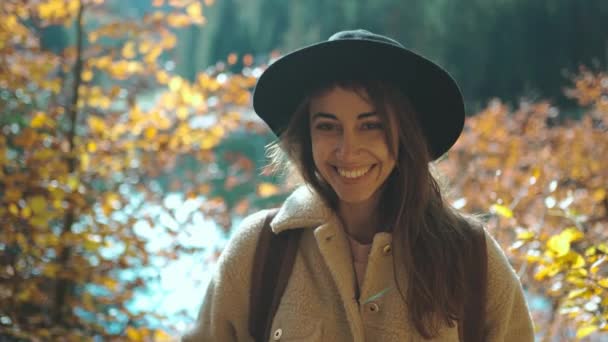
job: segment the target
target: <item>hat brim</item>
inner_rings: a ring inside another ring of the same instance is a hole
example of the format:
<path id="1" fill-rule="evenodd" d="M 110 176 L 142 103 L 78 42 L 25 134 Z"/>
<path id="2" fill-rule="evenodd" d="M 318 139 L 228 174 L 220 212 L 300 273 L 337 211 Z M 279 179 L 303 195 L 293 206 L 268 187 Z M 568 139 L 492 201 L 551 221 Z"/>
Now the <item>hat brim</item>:
<path id="1" fill-rule="evenodd" d="M 418 118 L 428 142 L 432 159 L 437 159 L 453 145 L 461 134 L 464 125 L 465 111 L 462 95 L 455 80 L 441 67 L 429 60 L 407 49 L 394 45 L 375 41 L 355 39 L 342 39 L 318 43 L 298 50 L 284 56 L 270 65 L 260 77 L 254 90 L 253 99 L 254 110 L 268 125 L 278 137 L 283 132 L 297 107 L 307 94 L 320 84 L 331 80 L 358 77 L 385 80 L 397 85 L 409 98 L 418 114 Z"/>

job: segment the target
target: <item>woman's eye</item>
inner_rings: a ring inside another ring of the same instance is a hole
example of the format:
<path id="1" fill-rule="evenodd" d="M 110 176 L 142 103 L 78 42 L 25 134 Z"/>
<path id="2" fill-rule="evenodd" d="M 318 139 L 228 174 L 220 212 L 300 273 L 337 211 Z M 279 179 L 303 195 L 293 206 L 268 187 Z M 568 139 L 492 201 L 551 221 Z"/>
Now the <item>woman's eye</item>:
<path id="1" fill-rule="evenodd" d="M 365 123 L 363 124 L 363 128 L 368 129 L 383 129 L 383 124 L 380 122 L 368 122 L 370 123 Z"/>
<path id="2" fill-rule="evenodd" d="M 327 131 L 325 130 L 330 130 L 335 127 L 333 126 L 335 125 L 328 123 L 318 123 L 315 127 L 316 129 L 321 130 Z"/>

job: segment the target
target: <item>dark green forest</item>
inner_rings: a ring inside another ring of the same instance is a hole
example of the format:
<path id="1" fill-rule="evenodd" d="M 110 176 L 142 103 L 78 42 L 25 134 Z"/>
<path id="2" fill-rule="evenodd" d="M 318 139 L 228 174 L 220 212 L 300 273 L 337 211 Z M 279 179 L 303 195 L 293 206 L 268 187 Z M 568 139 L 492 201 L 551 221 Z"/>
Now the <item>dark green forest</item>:
<path id="1" fill-rule="evenodd" d="M 580 64 L 592 68 L 605 68 L 608 63 L 608 1 L 540 0 L 536 1 L 516 0 L 488 1 L 473 0 L 457 1 L 440 0 L 414 1 L 382 0 L 366 1 L 320 0 L 303 1 L 287 0 L 222 0 L 207 9 L 208 25 L 192 28 L 180 33 L 181 52 L 178 72 L 192 78 L 196 71 L 219 60 L 225 60 L 229 53 L 251 53 L 263 59 L 270 50 L 277 49 L 283 53 L 304 45 L 327 39 L 334 32 L 345 29 L 362 28 L 393 36 L 407 46 L 440 63 L 459 81 L 468 102 L 483 105 L 487 99 L 494 97 L 515 101 L 524 96 L 528 98 L 549 98 L 563 105 L 568 105 L 561 89 L 571 73 L 577 72 Z"/>
<path id="2" fill-rule="evenodd" d="M 470 112 L 474 112 L 494 96 L 513 103 L 524 97 L 532 100 L 544 98 L 566 107 L 574 106 L 563 94 L 562 86 L 583 66 L 596 70 L 606 70 L 608 63 L 608 0 L 540 0 L 536 1 L 516 0 L 487 1 L 475 0 L 454 1 L 444 0 L 412 1 L 386 0 L 363 1 L 325 0 L 298 1 L 294 0 L 223 0 L 204 2 L 205 25 L 178 29 L 178 47 L 172 59 L 178 74 L 192 80 L 198 72 L 226 59 L 232 52 L 237 55 L 252 54 L 256 65 L 267 63 L 271 51 L 285 53 L 303 46 L 324 40 L 337 31 L 347 29 L 362 28 L 394 37 L 408 47 L 440 63 L 457 79 L 464 93 Z M 152 3 L 144 1 L 122 2 L 114 0 L 108 2 L 111 13 L 119 17 L 129 16 L 136 20 L 152 9 Z M 48 37 L 48 44 L 62 44 L 66 42 L 62 28 L 52 28 Z M 231 67 L 235 71 L 242 69 L 242 59 Z"/>

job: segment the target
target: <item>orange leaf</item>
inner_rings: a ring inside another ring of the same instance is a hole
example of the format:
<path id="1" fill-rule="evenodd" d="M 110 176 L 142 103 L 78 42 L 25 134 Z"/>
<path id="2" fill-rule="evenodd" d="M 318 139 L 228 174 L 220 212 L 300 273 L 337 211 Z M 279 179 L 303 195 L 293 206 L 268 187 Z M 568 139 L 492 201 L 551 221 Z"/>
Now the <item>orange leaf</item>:
<path id="1" fill-rule="evenodd" d="M 278 187 L 275 185 L 271 183 L 262 183 L 258 185 L 257 192 L 259 196 L 263 197 L 267 197 L 278 194 L 280 192 Z"/>

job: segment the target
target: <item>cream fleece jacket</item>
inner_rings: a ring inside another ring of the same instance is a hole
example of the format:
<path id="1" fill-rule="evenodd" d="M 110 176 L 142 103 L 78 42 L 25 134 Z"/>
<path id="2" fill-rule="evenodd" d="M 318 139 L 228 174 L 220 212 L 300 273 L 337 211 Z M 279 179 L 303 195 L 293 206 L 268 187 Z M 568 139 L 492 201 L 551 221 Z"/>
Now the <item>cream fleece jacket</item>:
<path id="1" fill-rule="evenodd" d="M 347 238 L 336 215 L 323 204 L 316 195 L 303 186 L 292 193 L 284 203 L 270 225 L 275 234 L 289 229 L 306 227 L 301 239 L 292 274 L 275 316 L 268 341 L 371 341 L 425 341 L 409 322 L 407 308 L 396 289 L 394 281 L 391 249 L 385 247 L 391 244 L 391 233 L 377 233 L 374 237 L 359 301 L 355 298 L 355 276 Z M 250 278 L 256 244 L 267 211 L 261 211 L 246 218 L 237 232 L 228 244 L 218 262 L 218 268 L 206 292 L 195 327 L 183 337 L 183 341 L 208 342 L 253 341 L 248 332 Z M 488 277 L 485 319 L 486 341 L 534 342 L 533 323 L 517 276 L 497 242 L 486 232 L 488 259 Z M 435 341 L 458 341 L 458 329 L 444 326 Z M 407 273 L 397 275 L 406 278 Z"/>

